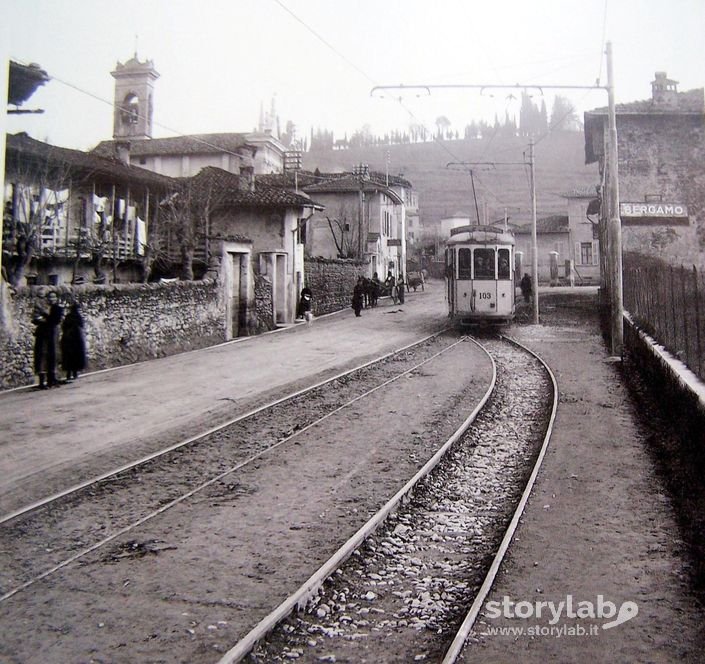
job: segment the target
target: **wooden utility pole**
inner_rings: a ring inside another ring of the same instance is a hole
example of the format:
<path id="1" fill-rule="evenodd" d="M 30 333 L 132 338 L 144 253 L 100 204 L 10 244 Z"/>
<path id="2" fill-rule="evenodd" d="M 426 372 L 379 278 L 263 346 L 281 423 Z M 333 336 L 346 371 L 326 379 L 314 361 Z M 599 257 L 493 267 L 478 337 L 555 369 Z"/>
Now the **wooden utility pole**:
<path id="1" fill-rule="evenodd" d="M 621 221 L 619 211 L 619 192 L 616 114 L 614 91 L 612 53 L 611 41 L 606 43 L 606 53 L 608 106 L 608 130 L 607 179 L 608 199 L 607 244 L 608 255 L 607 259 L 611 323 L 611 348 L 613 356 L 621 357 L 623 350 L 623 298 Z"/>
<path id="2" fill-rule="evenodd" d="M 538 257 L 537 234 L 537 212 L 536 197 L 535 174 L 534 142 L 532 137 L 529 146 L 529 159 L 532 208 L 532 271 L 533 293 L 533 324 L 539 324 L 539 300 L 538 277 Z"/>

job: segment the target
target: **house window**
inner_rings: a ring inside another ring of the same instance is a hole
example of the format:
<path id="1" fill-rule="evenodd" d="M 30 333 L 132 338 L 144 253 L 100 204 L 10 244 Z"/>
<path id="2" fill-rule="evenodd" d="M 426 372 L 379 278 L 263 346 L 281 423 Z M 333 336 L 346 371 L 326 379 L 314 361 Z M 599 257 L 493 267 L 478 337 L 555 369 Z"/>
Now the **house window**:
<path id="1" fill-rule="evenodd" d="M 307 224 L 305 219 L 299 217 L 297 224 L 297 243 L 305 245 L 306 243 L 306 238 Z"/>
<path id="2" fill-rule="evenodd" d="M 593 261 L 593 248 L 591 242 L 581 242 L 580 245 L 580 264 L 585 265 L 592 265 Z"/>

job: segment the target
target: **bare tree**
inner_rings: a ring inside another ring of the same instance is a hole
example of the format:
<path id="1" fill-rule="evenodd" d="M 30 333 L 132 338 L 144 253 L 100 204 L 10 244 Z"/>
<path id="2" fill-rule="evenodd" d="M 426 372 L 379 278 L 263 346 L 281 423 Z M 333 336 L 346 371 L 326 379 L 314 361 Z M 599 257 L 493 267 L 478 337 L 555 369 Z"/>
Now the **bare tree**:
<path id="1" fill-rule="evenodd" d="M 51 256 L 55 254 L 57 246 L 56 242 L 47 242 L 46 248 L 42 244 L 43 235 L 51 235 L 68 224 L 71 181 L 68 165 L 51 165 L 29 161 L 27 163 L 13 164 L 12 172 L 8 178 L 11 183 L 12 196 L 6 201 L 3 219 L 2 250 L 6 257 L 3 263 L 7 280 L 14 286 L 19 285 L 34 257 L 42 254 Z"/>
<path id="2" fill-rule="evenodd" d="M 193 266 L 196 250 L 200 242 L 207 252 L 207 238 L 210 232 L 211 216 L 214 210 L 222 204 L 225 199 L 228 188 L 227 184 L 220 180 L 216 170 L 207 167 L 194 177 L 183 179 L 177 192 L 167 197 L 162 203 L 163 219 L 166 231 L 173 231 L 178 244 L 181 268 L 179 277 L 183 280 L 192 280 L 194 276 Z M 206 254 L 205 261 L 210 258 Z"/>

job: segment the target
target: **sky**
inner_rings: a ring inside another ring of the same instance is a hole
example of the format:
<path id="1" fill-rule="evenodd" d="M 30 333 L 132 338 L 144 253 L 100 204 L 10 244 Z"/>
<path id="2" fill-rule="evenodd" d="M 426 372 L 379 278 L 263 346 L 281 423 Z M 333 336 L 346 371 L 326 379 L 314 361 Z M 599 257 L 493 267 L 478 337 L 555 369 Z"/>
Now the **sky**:
<path id="1" fill-rule="evenodd" d="M 3 18 L 0 39 L 4 59 L 39 64 L 52 78 L 22 108 L 44 108 L 44 114 L 4 116 L 6 132 L 24 131 L 38 139 L 66 147 L 87 149 L 112 136 L 113 70 L 136 54 L 141 61 L 152 60 L 160 76 L 155 85 L 153 137 L 215 132 L 252 132 L 257 126 L 262 105 L 268 110 L 273 99 L 282 130 L 288 120 L 294 123 L 300 136 L 324 128 L 341 138 L 367 125 L 375 136 L 421 123 L 433 131 L 436 118 L 443 114 L 458 131 L 471 122 L 518 114 L 521 90 L 433 89 L 425 92 L 373 91 L 376 86 L 465 84 L 470 85 L 590 86 L 607 84 L 605 41 L 612 42 L 615 94 L 618 103 L 649 98 L 655 71 L 666 71 L 682 91 L 705 86 L 705 0 L 403 0 L 89 0 L 0 0 Z M 550 113 L 554 93 L 568 97 L 579 113 L 608 104 L 605 90 L 543 90 L 527 89 L 539 105 L 543 93 Z"/>

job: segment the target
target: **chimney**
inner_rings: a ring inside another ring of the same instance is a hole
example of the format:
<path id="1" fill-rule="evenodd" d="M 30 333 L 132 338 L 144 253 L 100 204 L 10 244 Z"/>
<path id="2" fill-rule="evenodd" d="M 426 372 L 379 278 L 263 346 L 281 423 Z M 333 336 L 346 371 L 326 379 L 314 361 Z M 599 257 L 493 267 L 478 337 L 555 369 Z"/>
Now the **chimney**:
<path id="1" fill-rule="evenodd" d="M 655 80 L 651 82 L 652 88 L 652 102 L 655 107 L 666 109 L 677 109 L 678 105 L 678 97 L 677 86 L 678 82 L 667 78 L 666 72 L 655 72 Z"/>
<path id="2" fill-rule="evenodd" d="M 239 190 L 242 192 L 248 192 L 253 193 L 255 189 L 254 167 L 250 166 L 241 166 L 239 172 Z"/>
<path id="3" fill-rule="evenodd" d="M 131 146 L 129 141 L 117 140 L 115 143 L 115 149 L 116 155 L 119 161 L 128 166 L 130 165 L 130 148 Z"/>

